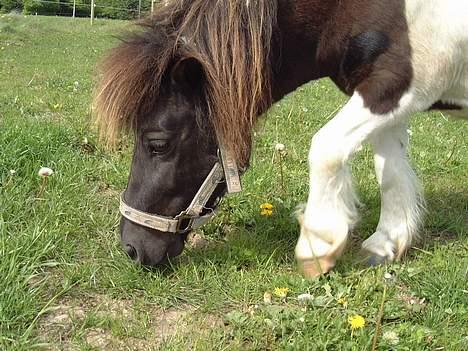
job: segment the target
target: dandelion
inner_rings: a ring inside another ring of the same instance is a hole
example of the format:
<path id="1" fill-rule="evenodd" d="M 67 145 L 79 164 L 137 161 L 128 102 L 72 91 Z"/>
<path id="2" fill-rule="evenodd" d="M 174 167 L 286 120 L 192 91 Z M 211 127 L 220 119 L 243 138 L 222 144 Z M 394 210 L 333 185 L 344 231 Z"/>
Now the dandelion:
<path id="1" fill-rule="evenodd" d="M 284 144 L 280 143 L 276 143 L 275 148 L 276 153 L 274 155 L 278 154 L 278 160 L 280 171 L 280 176 L 282 192 L 285 193 L 284 173 L 283 170 L 283 157 L 285 156 L 286 152 L 286 148 Z M 277 158 L 275 157 L 275 155 L 273 159 Z"/>
<path id="2" fill-rule="evenodd" d="M 279 152 L 281 152 L 285 151 L 285 145 L 281 143 L 277 143 L 275 146 L 275 150 Z"/>
<path id="3" fill-rule="evenodd" d="M 54 172 L 51 168 L 45 167 L 41 167 L 38 173 L 39 176 L 44 178 L 52 175 Z"/>
<path id="4" fill-rule="evenodd" d="M 359 329 L 363 328 L 365 325 L 365 318 L 359 315 L 354 315 L 349 317 L 348 318 L 348 322 L 350 325 L 352 330 Z"/>
<path id="5" fill-rule="evenodd" d="M 264 203 L 260 205 L 261 212 L 259 213 L 263 216 L 271 216 L 273 213 L 273 205 L 270 203 Z"/>
<path id="6" fill-rule="evenodd" d="M 39 177 L 43 178 L 42 179 L 42 180 L 39 192 L 37 197 L 40 198 L 44 192 L 47 181 L 47 178 L 52 175 L 53 175 L 54 171 L 50 168 L 46 167 L 41 167 L 39 171 L 38 172 Z"/>
<path id="7" fill-rule="evenodd" d="M 283 299 L 286 298 L 289 292 L 289 288 L 285 287 L 278 287 L 274 289 L 274 294 L 278 297 Z"/>
<path id="8" fill-rule="evenodd" d="M 347 300 L 345 298 L 341 297 L 337 299 L 337 304 L 341 305 L 345 307 L 347 306 Z"/>

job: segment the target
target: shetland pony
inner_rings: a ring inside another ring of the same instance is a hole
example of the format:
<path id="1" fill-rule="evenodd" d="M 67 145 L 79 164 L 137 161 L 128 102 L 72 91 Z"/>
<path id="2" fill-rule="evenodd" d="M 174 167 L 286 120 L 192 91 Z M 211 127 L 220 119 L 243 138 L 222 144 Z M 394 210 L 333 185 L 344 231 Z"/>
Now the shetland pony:
<path id="1" fill-rule="evenodd" d="M 124 249 L 136 261 L 146 265 L 156 265 L 182 252 L 188 232 L 206 221 L 225 192 L 239 191 L 239 171 L 247 168 L 251 152 L 253 127 L 258 117 L 274 103 L 306 82 L 328 76 L 350 99 L 342 109 L 313 136 L 309 153 L 310 189 L 305 209 L 299 217 L 301 228 L 295 254 L 307 277 L 330 271 L 343 250 L 350 230 L 358 220 L 357 201 L 347 163 L 365 142 L 373 146 L 376 176 L 381 188 L 381 214 L 376 230 L 362 245 L 369 254 L 371 264 L 399 259 L 417 236 L 424 205 L 421 187 L 407 159 L 407 124 L 413 113 L 434 108 L 449 110 L 467 119 L 468 95 L 468 1 L 455 0 L 173 0 L 157 8 L 153 16 L 141 23 L 141 29 L 126 39 L 110 53 L 101 66 L 102 74 L 95 100 L 95 112 L 102 132 L 112 144 L 122 128 L 132 128 L 135 134 L 135 147 L 128 185 L 121 198 L 121 238 Z"/>

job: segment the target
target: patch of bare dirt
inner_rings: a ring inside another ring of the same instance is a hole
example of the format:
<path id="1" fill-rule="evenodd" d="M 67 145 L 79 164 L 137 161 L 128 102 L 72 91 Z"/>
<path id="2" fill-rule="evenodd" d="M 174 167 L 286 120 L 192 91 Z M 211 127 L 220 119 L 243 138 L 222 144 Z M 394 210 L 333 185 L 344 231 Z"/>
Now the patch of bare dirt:
<path id="1" fill-rule="evenodd" d="M 406 286 L 398 286 L 398 292 L 397 299 L 402 302 L 403 302 L 406 308 L 414 312 L 419 312 L 425 308 L 427 304 L 425 298 L 421 298 L 412 293 Z"/>
<path id="2" fill-rule="evenodd" d="M 186 305 L 165 309 L 152 305 L 137 307 L 132 301 L 115 299 L 101 295 L 80 299 L 63 301 L 42 318 L 39 323 L 40 339 L 49 346 L 44 349 L 52 351 L 70 351 L 79 350 L 84 345 L 101 351 L 126 351 L 155 350 L 161 348 L 165 342 L 174 338 L 184 338 L 191 339 L 193 335 L 202 336 L 214 328 L 223 326 L 222 319 L 218 316 L 199 313 L 194 306 Z M 111 327 L 109 321 L 113 322 L 114 327 Z"/>
<path id="3" fill-rule="evenodd" d="M 202 235 L 196 232 L 191 232 L 193 233 L 190 233 L 187 239 L 187 247 L 194 249 L 205 249 L 209 247 L 209 246 L 213 244 L 213 242 L 209 240 Z"/>

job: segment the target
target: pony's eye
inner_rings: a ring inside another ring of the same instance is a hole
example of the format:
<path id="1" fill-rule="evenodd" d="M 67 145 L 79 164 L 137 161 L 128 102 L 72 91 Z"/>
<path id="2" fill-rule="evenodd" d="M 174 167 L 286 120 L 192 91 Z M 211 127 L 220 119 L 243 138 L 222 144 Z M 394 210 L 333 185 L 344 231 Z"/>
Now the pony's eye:
<path id="1" fill-rule="evenodd" d="M 165 139 L 153 139 L 148 142 L 149 147 L 149 151 L 153 154 L 159 155 L 163 154 L 168 151 L 169 147 L 169 141 Z"/>

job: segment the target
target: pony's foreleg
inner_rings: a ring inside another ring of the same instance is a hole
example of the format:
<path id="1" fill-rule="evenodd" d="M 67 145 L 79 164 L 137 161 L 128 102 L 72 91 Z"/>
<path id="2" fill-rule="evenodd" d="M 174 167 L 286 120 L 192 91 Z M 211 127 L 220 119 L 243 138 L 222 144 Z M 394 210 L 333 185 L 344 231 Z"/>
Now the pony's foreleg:
<path id="1" fill-rule="evenodd" d="M 330 121 L 313 137 L 309 157 L 310 185 L 308 200 L 303 214 L 299 215 L 301 230 L 299 239 L 295 251 L 296 257 L 305 275 L 310 277 L 319 275 L 330 270 L 335 264 L 336 259 L 340 256 L 346 243 L 349 229 L 357 220 L 357 198 L 353 190 L 352 181 L 347 165 L 349 159 L 373 133 L 392 122 L 393 115 L 376 115 L 364 106 L 364 101 L 359 94 L 355 93 L 339 113 Z"/>
<path id="2" fill-rule="evenodd" d="M 418 179 L 410 165 L 407 157 L 408 135 L 406 125 L 399 125 L 385 130 L 370 138 L 374 151 L 375 172 L 381 189 L 381 210 L 380 219 L 375 233 L 365 241 L 362 246 L 370 255 L 369 260 L 371 264 L 380 263 L 384 261 L 391 261 L 401 256 L 409 246 L 417 233 L 423 210 L 423 198 L 421 189 Z"/>

